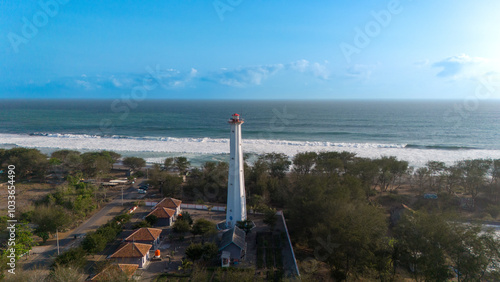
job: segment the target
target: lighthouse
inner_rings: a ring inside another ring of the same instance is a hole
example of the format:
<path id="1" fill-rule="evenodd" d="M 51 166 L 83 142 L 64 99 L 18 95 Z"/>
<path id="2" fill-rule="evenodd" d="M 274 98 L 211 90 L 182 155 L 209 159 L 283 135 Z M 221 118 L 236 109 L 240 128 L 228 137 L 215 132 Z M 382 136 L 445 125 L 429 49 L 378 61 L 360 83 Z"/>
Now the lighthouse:
<path id="1" fill-rule="evenodd" d="M 229 166 L 228 189 L 226 216 L 226 227 L 231 228 L 235 226 L 238 221 L 243 221 L 247 219 L 245 186 L 244 181 L 244 173 L 243 154 L 241 144 L 241 124 L 244 122 L 236 112 L 228 122 L 231 130 L 230 137 L 230 155 Z"/>

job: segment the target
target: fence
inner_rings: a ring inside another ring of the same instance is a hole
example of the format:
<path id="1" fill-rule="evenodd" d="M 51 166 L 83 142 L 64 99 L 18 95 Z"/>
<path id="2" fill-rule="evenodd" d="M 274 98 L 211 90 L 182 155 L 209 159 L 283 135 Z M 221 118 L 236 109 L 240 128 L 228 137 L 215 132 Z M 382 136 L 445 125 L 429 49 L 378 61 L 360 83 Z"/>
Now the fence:
<path id="1" fill-rule="evenodd" d="M 186 209 L 204 210 L 208 210 L 208 207 L 210 206 L 198 204 L 187 204 L 183 203 L 182 205 L 181 203 L 181 208 Z M 225 212 L 226 208 L 225 206 L 211 206 L 211 211 L 218 211 Z"/>

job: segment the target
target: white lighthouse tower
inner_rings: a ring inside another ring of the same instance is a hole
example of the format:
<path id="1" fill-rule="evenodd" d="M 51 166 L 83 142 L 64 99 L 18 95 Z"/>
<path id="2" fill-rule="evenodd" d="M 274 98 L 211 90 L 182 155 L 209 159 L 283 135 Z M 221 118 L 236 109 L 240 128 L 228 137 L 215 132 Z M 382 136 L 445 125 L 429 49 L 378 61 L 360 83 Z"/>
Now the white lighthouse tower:
<path id="1" fill-rule="evenodd" d="M 229 121 L 231 129 L 230 142 L 230 155 L 229 166 L 228 189 L 226 216 L 226 227 L 231 228 L 235 226 L 238 221 L 243 221 L 247 219 L 245 186 L 244 181 L 244 175 L 243 154 L 241 146 L 241 125 L 243 122 L 238 114 L 234 113 Z"/>

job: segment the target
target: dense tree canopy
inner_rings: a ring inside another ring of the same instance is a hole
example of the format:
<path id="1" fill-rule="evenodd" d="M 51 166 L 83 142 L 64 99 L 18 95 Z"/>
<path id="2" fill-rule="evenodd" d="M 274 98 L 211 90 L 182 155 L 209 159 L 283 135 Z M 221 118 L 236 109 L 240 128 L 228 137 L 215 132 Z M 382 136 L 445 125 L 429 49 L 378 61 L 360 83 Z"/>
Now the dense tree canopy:
<path id="1" fill-rule="evenodd" d="M 140 169 L 146 165 L 146 161 L 142 158 L 136 157 L 126 157 L 123 161 L 123 165 L 130 168 L 130 169 L 134 171 Z"/>
<path id="2" fill-rule="evenodd" d="M 7 171 L 8 165 L 14 165 L 16 174 L 18 179 L 25 179 L 29 177 L 34 177 L 41 178 L 45 177 L 49 164 L 47 155 L 42 154 L 38 149 L 18 148 L 13 148 L 9 150 L 0 149 L 0 160 L 1 170 Z"/>
<path id="3" fill-rule="evenodd" d="M 183 195 L 194 200 L 201 200 L 205 202 L 225 202 L 227 197 L 227 189 L 228 173 L 229 167 L 228 163 L 222 162 L 214 163 L 216 162 L 207 162 L 202 165 L 201 169 L 196 168 L 192 170 L 186 185 L 183 189 Z"/>

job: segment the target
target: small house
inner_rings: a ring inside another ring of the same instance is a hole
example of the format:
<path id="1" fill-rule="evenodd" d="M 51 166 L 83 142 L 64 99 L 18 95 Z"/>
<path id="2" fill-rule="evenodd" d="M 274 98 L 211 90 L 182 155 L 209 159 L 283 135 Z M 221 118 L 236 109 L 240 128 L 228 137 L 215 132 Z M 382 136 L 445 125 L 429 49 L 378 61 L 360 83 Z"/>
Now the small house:
<path id="1" fill-rule="evenodd" d="M 151 244 L 153 249 L 155 249 L 159 247 L 160 243 L 160 235 L 162 231 L 161 229 L 153 228 L 140 228 L 132 233 L 131 235 L 127 237 L 124 241 L 129 242 L 133 242 L 147 244 Z"/>
<path id="2" fill-rule="evenodd" d="M 247 247 L 246 241 L 246 236 L 245 232 L 241 229 L 236 226 L 224 232 L 222 235 L 221 241 L 219 245 L 219 250 L 222 254 L 221 256 L 222 264 L 228 265 L 229 262 L 238 262 L 244 259 L 246 253 Z"/>
<path id="3" fill-rule="evenodd" d="M 161 207 L 157 207 L 151 212 L 146 216 L 154 215 L 156 216 L 158 220 L 155 225 L 156 226 L 168 226 L 172 225 L 175 215 L 175 210 L 167 208 Z"/>
<path id="4" fill-rule="evenodd" d="M 126 242 L 119 247 L 116 252 L 109 256 L 108 258 L 114 260 L 118 263 L 127 264 L 137 264 L 139 268 L 145 268 L 150 258 L 149 251 L 152 247 L 152 245 L 132 242 Z"/>
<path id="5" fill-rule="evenodd" d="M 182 201 L 177 199 L 171 198 L 164 198 L 154 207 L 156 208 L 161 207 L 165 208 L 174 209 L 175 211 L 175 216 L 177 217 L 181 212 L 181 205 Z"/>
<path id="6" fill-rule="evenodd" d="M 138 264 L 111 264 L 96 275 L 91 278 L 90 281 L 112 281 L 117 280 L 121 278 L 132 279 L 134 274 L 138 268 Z"/>

